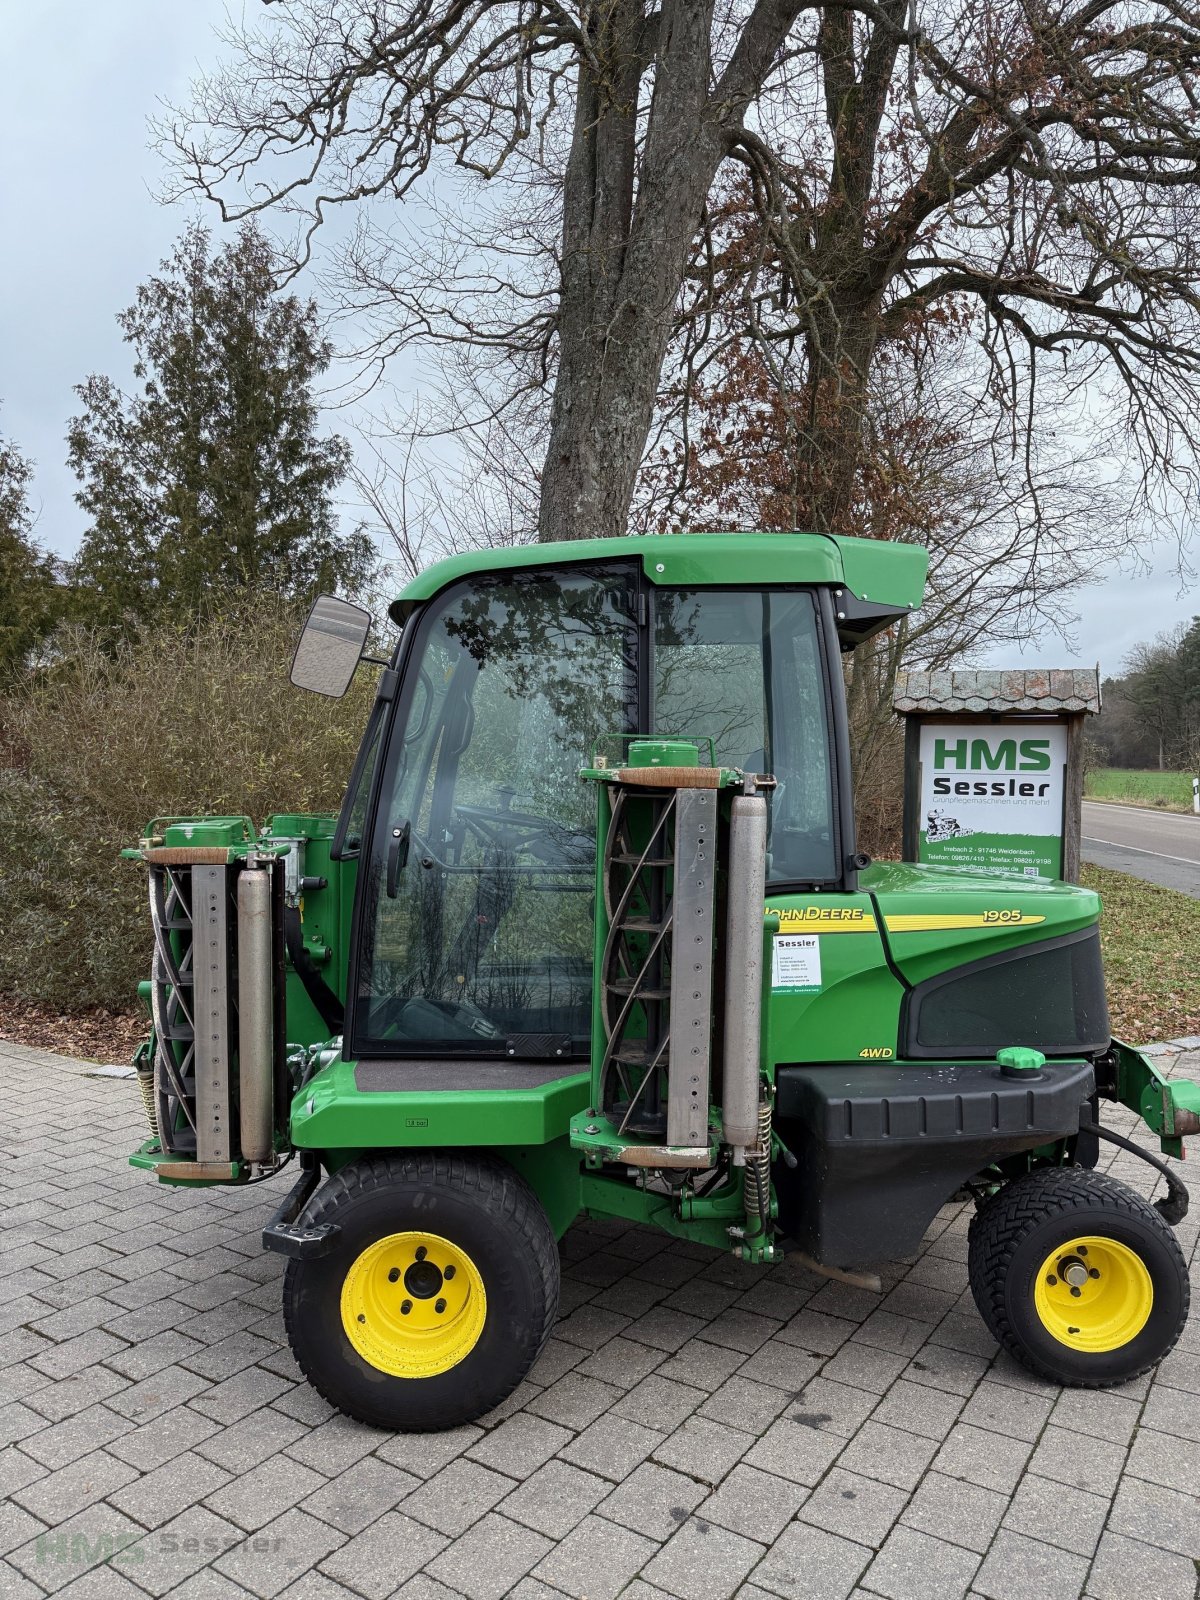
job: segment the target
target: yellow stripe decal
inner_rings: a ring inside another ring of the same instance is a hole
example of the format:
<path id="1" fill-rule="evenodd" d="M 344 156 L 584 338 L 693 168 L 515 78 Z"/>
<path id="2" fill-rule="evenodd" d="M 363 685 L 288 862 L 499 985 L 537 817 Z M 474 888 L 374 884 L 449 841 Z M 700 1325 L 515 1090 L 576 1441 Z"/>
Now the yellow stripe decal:
<path id="1" fill-rule="evenodd" d="M 1005 909 L 969 914 L 934 914 L 928 913 L 887 915 L 885 921 L 888 932 L 897 934 L 1019 926 L 1026 926 L 1043 923 L 1046 919 L 1043 915 Z"/>

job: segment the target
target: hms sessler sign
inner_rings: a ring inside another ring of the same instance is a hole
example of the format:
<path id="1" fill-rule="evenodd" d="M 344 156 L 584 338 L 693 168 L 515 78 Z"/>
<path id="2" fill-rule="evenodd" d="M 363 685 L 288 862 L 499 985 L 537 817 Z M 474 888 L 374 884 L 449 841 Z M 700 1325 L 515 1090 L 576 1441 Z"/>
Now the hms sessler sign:
<path id="1" fill-rule="evenodd" d="M 1059 723 L 1016 729 L 1010 724 L 924 723 L 920 731 L 921 799 L 920 860 L 960 867 L 988 866 L 1040 877 L 1057 877 L 1061 871 L 1066 729 Z"/>

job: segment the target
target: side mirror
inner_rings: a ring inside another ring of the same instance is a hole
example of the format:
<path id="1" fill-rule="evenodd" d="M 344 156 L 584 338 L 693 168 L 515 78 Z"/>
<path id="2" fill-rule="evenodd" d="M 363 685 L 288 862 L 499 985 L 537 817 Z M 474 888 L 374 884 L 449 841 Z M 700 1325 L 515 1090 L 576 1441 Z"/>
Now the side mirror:
<path id="1" fill-rule="evenodd" d="M 297 644 L 290 672 L 290 680 L 295 686 L 334 698 L 342 697 L 350 685 L 371 627 L 371 615 L 366 609 L 332 595 L 321 593 L 315 599 Z"/>

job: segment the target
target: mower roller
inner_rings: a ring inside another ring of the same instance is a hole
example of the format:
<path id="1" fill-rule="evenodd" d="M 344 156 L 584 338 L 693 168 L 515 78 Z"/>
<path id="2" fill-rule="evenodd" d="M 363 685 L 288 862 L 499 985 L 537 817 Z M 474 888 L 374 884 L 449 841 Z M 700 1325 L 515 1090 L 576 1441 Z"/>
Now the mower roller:
<path id="1" fill-rule="evenodd" d="M 1200 1125 L 1200 1085 L 1164 1078 L 1147 1058 L 1111 1036 L 1101 970 L 1098 896 L 1079 886 L 999 873 L 869 861 L 856 847 L 841 657 L 921 604 L 927 557 L 916 547 L 819 535 L 742 533 L 616 539 L 471 553 L 440 562 L 412 581 L 391 607 L 400 640 L 386 663 L 340 816 L 156 818 L 134 852 L 148 867 L 155 956 L 144 991 L 154 1026 L 137 1058 L 152 1134 L 131 1159 L 170 1185 L 247 1184 L 296 1159 L 299 1180 L 263 1229 L 263 1245 L 286 1256 L 286 1330 L 302 1370 L 336 1408 L 381 1428 L 448 1429 L 495 1409 L 530 1370 L 554 1323 L 559 1295 L 558 1239 L 578 1216 L 627 1219 L 767 1265 L 791 1249 L 817 1270 L 845 1276 L 914 1252 L 938 1210 L 954 1197 L 974 1200 L 967 1276 L 982 1317 L 1000 1345 L 1045 1380 L 1097 1388 L 1127 1381 L 1159 1361 L 1178 1339 L 1188 1311 L 1188 1272 L 1171 1227 L 1186 1211 L 1187 1193 L 1167 1165 L 1101 1124 L 1103 1101 L 1132 1107 L 1173 1158 Z M 359 607 L 319 596 L 296 651 L 293 683 L 338 696 L 362 659 L 371 619 Z M 1168 1178 L 1156 1205 L 1095 1168 L 1103 1140 L 1125 1143 Z M 1032 723 L 1013 754 L 1023 772 L 1047 771 L 1049 749 Z"/>

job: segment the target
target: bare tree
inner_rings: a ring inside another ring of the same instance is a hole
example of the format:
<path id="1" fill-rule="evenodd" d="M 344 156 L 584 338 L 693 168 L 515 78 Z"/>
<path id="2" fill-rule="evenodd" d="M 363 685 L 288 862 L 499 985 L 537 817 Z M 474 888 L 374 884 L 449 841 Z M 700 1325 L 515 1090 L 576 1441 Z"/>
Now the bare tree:
<path id="1" fill-rule="evenodd" d="M 1125 551 L 1128 535 L 1119 486 L 1093 470 L 1096 458 L 1080 459 L 1088 441 L 1061 423 L 1015 447 L 986 392 L 986 359 L 963 330 L 946 327 L 929 336 L 894 342 L 877 355 L 861 428 L 854 496 L 840 531 L 864 537 L 921 543 L 930 555 L 926 604 L 890 637 L 910 662 L 937 667 L 996 645 L 1028 640 L 1050 623 L 1066 634 L 1073 622 L 1072 597 L 1101 567 Z M 642 529 L 805 526 L 813 507 L 796 472 L 798 429 L 795 395 L 752 342 L 741 341 L 688 382 L 684 406 L 666 410 L 667 422 L 643 468 L 634 520 Z"/>
<path id="2" fill-rule="evenodd" d="M 976 392 L 1008 430 L 1015 458 L 1073 411 L 1086 407 L 1089 454 L 1108 448 L 1123 456 L 1128 487 L 1151 497 L 1167 488 L 1195 497 L 1200 343 L 1197 72 L 1200 67 L 1200 20 L 1194 8 L 1166 0 L 857 0 L 801 19 L 797 49 L 809 71 L 791 76 L 786 97 L 764 101 L 762 138 L 748 144 L 749 188 L 713 210 L 685 313 L 675 392 L 686 405 L 695 376 L 721 345 L 755 343 L 790 411 L 788 472 L 800 522 L 835 531 L 859 530 L 873 378 L 890 348 L 939 323 L 967 328 L 986 360 Z"/>
<path id="3" fill-rule="evenodd" d="M 900 849 L 897 797 L 901 783 L 903 733 L 891 707 L 896 675 L 902 665 L 942 667 L 1005 644 L 1027 641 L 1048 627 L 1070 637 L 1076 593 L 1127 547 L 1128 530 L 1118 486 L 1081 457 L 1081 439 L 1048 429 L 1017 451 L 993 405 L 979 395 L 978 368 L 987 363 L 962 326 L 951 321 L 889 343 L 875 358 L 849 531 L 860 536 L 920 543 L 929 553 L 929 576 L 922 607 L 846 658 L 845 669 L 858 822 L 865 849 L 885 854 Z M 795 397 L 753 341 L 733 341 L 690 383 L 686 407 L 664 407 L 666 425 L 652 448 L 640 480 L 634 522 L 646 529 L 792 526 L 804 520 L 807 504 L 797 470 Z"/>
<path id="4" fill-rule="evenodd" d="M 1193 9 L 1175 0 L 863 0 L 816 6 L 793 0 L 586 0 L 570 10 L 548 0 L 278 0 L 267 27 L 232 34 L 229 67 L 203 82 L 169 134 L 185 184 L 217 198 L 228 217 L 275 207 L 300 218 L 300 259 L 331 211 L 361 208 L 347 286 L 357 312 L 378 317 L 382 349 L 427 339 L 459 353 L 489 397 L 488 420 L 517 418 L 515 433 L 543 454 L 538 525 L 543 538 L 623 532 L 667 362 L 667 396 L 684 393 L 720 341 L 758 345 L 793 413 L 791 465 L 800 524 L 836 530 L 855 526 L 873 377 L 881 351 L 933 317 L 962 314 L 987 361 L 980 396 L 1009 427 L 1014 460 L 1060 404 L 1088 409 L 1093 434 L 1131 459 L 1142 492 L 1194 491 L 1199 351 L 1196 87 L 1200 33 Z M 747 173 L 753 221 L 731 231 L 721 172 L 733 161 Z M 382 208 L 407 197 L 416 224 L 396 234 Z"/>
<path id="5" fill-rule="evenodd" d="M 458 414 L 420 402 L 395 415 L 387 414 L 364 429 L 360 457 L 351 468 L 350 479 L 364 513 L 385 548 L 383 564 L 389 579 L 406 582 L 432 560 L 462 551 L 525 543 L 536 520 L 536 472 L 529 474 L 527 461 L 513 459 L 514 443 L 509 432 L 497 425 L 469 428 L 470 450 L 462 451 Z"/>
<path id="6" fill-rule="evenodd" d="M 715 14 L 715 0 L 676 0 L 654 10 L 643 0 L 589 0 L 570 8 L 555 0 L 279 0 L 274 23 L 232 35 L 233 65 L 198 85 L 194 108 L 170 133 L 187 183 L 218 199 L 227 218 L 276 207 L 304 214 L 301 255 L 306 256 L 316 227 L 339 205 L 407 196 L 425 174 L 444 177 L 448 164 L 484 180 L 521 173 L 522 162 L 558 170 L 560 239 L 552 315 L 534 314 L 510 334 L 554 381 L 538 518 L 542 537 L 579 537 L 623 532 L 688 257 L 716 170 L 745 137 L 743 121 L 771 73 L 804 0 L 759 0 Z M 463 319 L 462 335 L 475 340 L 465 307 L 449 305 L 448 317 Z"/>

